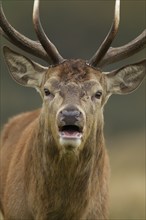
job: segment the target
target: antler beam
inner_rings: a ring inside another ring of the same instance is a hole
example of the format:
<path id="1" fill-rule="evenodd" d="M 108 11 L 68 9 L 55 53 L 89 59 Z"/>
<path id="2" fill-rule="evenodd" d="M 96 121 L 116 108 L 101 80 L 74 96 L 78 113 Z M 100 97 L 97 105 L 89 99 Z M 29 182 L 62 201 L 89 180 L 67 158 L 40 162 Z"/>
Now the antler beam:
<path id="1" fill-rule="evenodd" d="M 98 67 L 102 67 L 116 62 L 129 57 L 133 55 L 141 50 L 145 47 L 146 47 L 146 28 L 139 36 L 127 44 L 120 47 L 114 48 L 111 47 L 106 54 L 102 60 L 98 63 Z"/>
<path id="2" fill-rule="evenodd" d="M 53 62 L 54 63 L 58 63 L 64 60 L 62 56 L 59 53 L 57 49 L 48 38 L 45 33 L 42 27 L 39 16 L 39 2 L 40 4 L 39 0 L 35 0 L 34 2 L 33 15 L 33 22 L 36 33 L 38 38 L 41 43 L 41 44 L 47 53 L 51 58 Z"/>
<path id="3" fill-rule="evenodd" d="M 97 51 L 89 61 L 89 64 L 92 66 L 97 66 L 98 64 L 102 59 L 108 50 L 116 35 L 117 34 L 120 20 L 120 0 L 116 0 L 115 4 L 115 8 L 114 19 L 110 30 L 105 39 Z"/>
<path id="4" fill-rule="evenodd" d="M 47 51 L 45 51 L 44 47 L 44 42 L 42 47 L 42 44 L 41 46 L 43 39 L 43 35 L 42 33 L 42 37 L 38 34 L 36 35 L 39 35 L 39 39 L 41 40 L 41 44 L 38 42 L 30 39 L 20 33 L 12 27 L 6 18 L 2 8 L 2 5 L 0 5 L 0 34 L 16 46 L 25 51 L 50 63 L 51 63 L 55 64 L 63 59 L 59 53 L 58 52 L 55 46 L 54 46 L 48 38 L 48 42 L 49 42 Z M 55 51 L 56 53 L 56 58 L 55 55 Z M 54 55 L 53 53 L 52 51 L 54 51 Z M 33 3 L 36 4 L 36 2 Z M 58 60 L 57 58 L 58 55 Z M 41 24 L 39 25 L 41 26 Z M 41 27 L 39 28 L 41 29 Z"/>
<path id="5" fill-rule="evenodd" d="M 40 58 L 48 62 L 50 62 L 50 59 L 47 54 L 44 50 L 40 43 L 39 43 L 28 38 L 23 35 L 13 28 L 10 24 L 6 18 L 1 5 L 0 10 L 0 25 L 1 29 L 0 30 L 0 34 L 2 34 L 5 38 L 16 46 L 35 56 Z"/>

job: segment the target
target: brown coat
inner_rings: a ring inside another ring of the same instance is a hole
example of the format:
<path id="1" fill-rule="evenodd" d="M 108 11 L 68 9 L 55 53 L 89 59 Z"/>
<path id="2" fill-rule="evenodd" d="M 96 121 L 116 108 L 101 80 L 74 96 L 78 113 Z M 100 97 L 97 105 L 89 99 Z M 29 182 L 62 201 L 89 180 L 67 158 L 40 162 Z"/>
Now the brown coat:
<path id="1" fill-rule="evenodd" d="M 3 206 L 5 207 L 5 216 L 13 211 L 13 215 L 8 218 L 11 219 L 35 219 L 52 220 L 61 219 L 65 220 L 72 219 L 98 219 L 106 219 L 107 215 L 107 203 L 108 191 L 107 187 L 108 171 L 108 158 L 103 144 L 104 140 L 98 137 L 98 143 L 95 142 L 93 135 L 88 139 L 83 151 L 76 157 L 73 153 L 64 155 L 61 158 L 58 153 L 52 137 L 51 136 L 49 146 L 44 144 L 41 132 L 38 118 L 39 110 L 33 112 L 25 113 L 15 117 L 5 126 L 2 139 L 2 143 L 4 143 L 1 154 L 2 158 L 1 167 L 1 194 Z"/>

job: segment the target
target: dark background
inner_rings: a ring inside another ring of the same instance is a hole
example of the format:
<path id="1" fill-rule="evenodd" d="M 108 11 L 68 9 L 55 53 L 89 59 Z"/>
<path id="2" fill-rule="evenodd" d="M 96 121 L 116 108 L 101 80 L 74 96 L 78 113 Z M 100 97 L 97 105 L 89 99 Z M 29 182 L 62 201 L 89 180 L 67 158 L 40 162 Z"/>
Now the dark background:
<path id="1" fill-rule="evenodd" d="M 114 6 L 114 1 L 110 0 L 82 1 L 57 1 L 41 0 L 40 13 L 42 24 L 51 41 L 55 44 L 64 58 L 78 58 L 89 59 L 95 52 L 103 40 L 109 30 L 113 18 Z M 116 158 L 119 152 L 122 152 L 122 147 L 121 143 L 126 139 L 130 141 L 125 142 L 126 148 L 129 149 L 130 154 L 128 158 L 132 157 L 133 142 L 138 144 L 134 147 L 137 149 L 136 154 L 145 155 L 144 147 L 145 145 L 145 97 L 146 99 L 145 80 L 136 92 L 129 95 L 123 96 L 115 95 L 111 97 L 105 108 L 105 134 L 109 151 L 112 152 L 117 147 L 115 143 L 118 138 L 121 147 L 116 155 L 110 157 Z M 3 125 L 10 117 L 19 113 L 37 108 L 41 106 L 41 99 L 34 89 L 27 88 L 20 86 L 13 81 L 9 75 L 3 58 L 2 49 L 3 45 L 9 45 L 14 49 L 26 55 L 25 53 L 8 43 L 5 39 L 1 38 L 0 44 L 1 48 L 0 63 L 1 77 L 0 81 L 1 91 L 1 125 Z M 146 2 L 143 0 L 122 0 L 121 5 L 121 20 L 118 34 L 112 45 L 114 47 L 122 46 L 137 37 L 144 29 L 146 25 Z M 10 23 L 19 31 L 28 37 L 36 40 L 36 37 L 32 23 L 32 13 L 33 1 L 29 0 L 19 0 L 15 1 L 11 0 L 2 0 L 3 8 Z M 146 57 L 146 50 L 144 50 L 130 58 L 107 67 L 105 71 L 117 68 L 129 63 L 133 63 Z M 140 211 L 137 215 L 138 219 L 144 219 L 144 211 Z M 46 66 L 47 64 L 33 57 L 28 56 Z M 141 161 L 146 160 L 142 156 Z M 120 214 L 116 213 L 112 218 Z M 130 216 L 131 219 L 135 219 L 136 213 L 133 218 Z M 142 178 L 144 177 L 144 173 L 142 173 Z M 141 142 L 137 142 L 137 140 L 141 140 Z M 112 166 L 117 166 L 117 163 Z"/>

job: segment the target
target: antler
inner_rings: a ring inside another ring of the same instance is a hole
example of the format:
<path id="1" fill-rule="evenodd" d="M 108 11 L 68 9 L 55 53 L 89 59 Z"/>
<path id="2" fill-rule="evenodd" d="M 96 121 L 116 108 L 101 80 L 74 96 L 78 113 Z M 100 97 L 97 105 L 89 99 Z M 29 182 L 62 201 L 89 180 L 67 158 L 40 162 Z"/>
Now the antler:
<path id="1" fill-rule="evenodd" d="M 47 37 L 41 25 L 39 17 L 39 0 L 34 0 L 33 17 L 33 21 L 36 33 L 38 38 L 40 42 L 34 41 L 28 38 L 20 33 L 12 27 L 6 18 L 1 5 L 0 10 L 0 34 L 4 36 L 5 38 L 16 46 L 35 56 L 40 58 L 50 63 L 56 64 L 61 62 L 64 60 L 54 45 Z M 114 20 L 112 24 L 111 28 L 108 34 L 103 42 L 100 47 L 92 58 L 88 61 L 91 66 L 95 66 L 102 67 L 108 64 L 110 64 L 126 58 L 136 53 L 144 48 L 146 44 L 146 29 L 136 38 L 134 40 L 123 46 L 115 48 L 109 48 L 114 39 L 117 33 L 119 25 L 120 17 L 120 0 L 116 0 L 115 7 L 115 11 Z"/>
<path id="2" fill-rule="evenodd" d="M 120 18 L 120 0 L 116 0 L 115 4 L 115 8 L 114 19 L 110 30 L 105 39 L 97 51 L 89 61 L 89 64 L 92 66 L 97 66 L 97 65 L 102 59 L 108 50 L 116 35 L 118 31 L 119 24 Z"/>
<path id="3" fill-rule="evenodd" d="M 62 56 L 59 53 L 56 48 L 52 43 L 47 37 L 42 27 L 39 16 L 39 2 L 40 4 L 39 0 L 34 0 L 33 17 L 33 22 L 34 26 L 37 36 L 43 47 L 47 53 L 48 54 L 49 54 L 53 62 L 54 63 L 58 63 L 64 60 Z"/>
<path id="4" fill-rule="evenodd" d="M 6 18 L 1 5 L 0 10 L 0 34 L 2 34 L 5 38 L 16 46 L 31 54 L 44 60 L 50 63 L 56 64 L 58 62 L 62 61 L 63 59 L 59 53 L 58 52 L 55 46 L 47 39 L 48 41 L 48 47 L 46 51 L 47 44 L 43 43 L 45 42 L 47 37 L 46 37 L 44 32 L 42 28 L 40 22 L 39 22 L 38 27 L 39 25 L 38 30 L 39 28 L 37 35 L 39 35 L 39 37 L 41 44 L 38 42 L 30 39 L 20 33 L 12 27 Z M 39 7 L 39 2 L 35 1 L 34 4 L 35 11 L 37 12 L 38 10 L 36 6 L 38 5 Z M 46 46 L 43 45 L 45 44 Z M 39 16 L 38 19 L 39 20 Z M 41 33 L 42 31 L 42 35 Z M 44 36 L 44 40 L 43 38 Z M 45 51 L 44 49 L 45 47 Z"/>
<path id="5" fill-rule="evenodd" d="M 113 23 L 111 28 L 107 36 L 98 50 L 92 58 L 88 61 L 91 66 L 95 66 L 102 67 L 106 65 L 111 64 L 126 58 L 133 55 L 143 49 L 146 45 L 146 29 L 136 38 L 127 44 L 120 47 L 114 48 L 110 47 L 111 44 L 115 37 L 117 33 L 119 24 L 120 16 L 120 0 L 116 0 L 115 7 L 115 14 Z"/>
<path id="6" fill-rule="evenodd" d="M 126 58 L 133 55 L 143 49 L 146 45 L 146 28 L 139 36 L 127 44 L 120 47 L 114 48 L 111 47 L 106 54 L 102 60 L 98 63 L 98 67 L 102 67 L 106 65 L 111 64 Z"/>

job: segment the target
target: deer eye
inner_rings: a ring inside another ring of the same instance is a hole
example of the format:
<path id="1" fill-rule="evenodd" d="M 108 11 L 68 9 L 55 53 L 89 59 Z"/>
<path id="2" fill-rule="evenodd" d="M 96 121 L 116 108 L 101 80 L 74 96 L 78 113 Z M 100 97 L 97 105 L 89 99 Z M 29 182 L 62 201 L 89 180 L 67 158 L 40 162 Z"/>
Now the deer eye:
<path id="1" fill-rule="evenodd" d="M 51 94 L 51 92 L 46 88 L 44 88 L 44 92 L 46 96 L 50 96 Z"/>
<path id="2" fill-rule="evenodd" d="M 95 94 L 95 98 L 98 99 L 100 99 L 102 95 L 102 92 L 101 91 L 97 91 Z"/>

